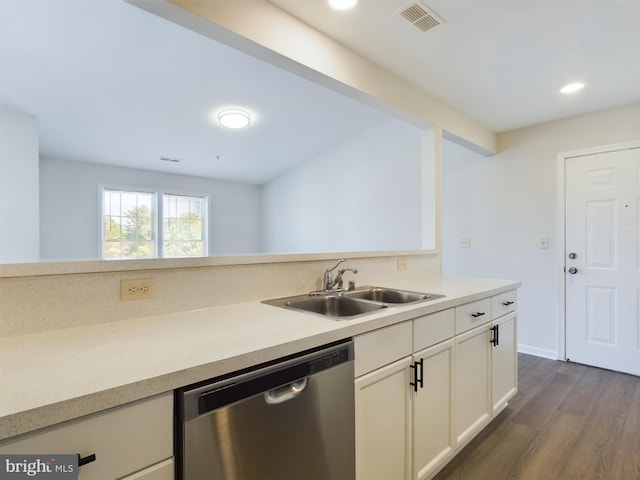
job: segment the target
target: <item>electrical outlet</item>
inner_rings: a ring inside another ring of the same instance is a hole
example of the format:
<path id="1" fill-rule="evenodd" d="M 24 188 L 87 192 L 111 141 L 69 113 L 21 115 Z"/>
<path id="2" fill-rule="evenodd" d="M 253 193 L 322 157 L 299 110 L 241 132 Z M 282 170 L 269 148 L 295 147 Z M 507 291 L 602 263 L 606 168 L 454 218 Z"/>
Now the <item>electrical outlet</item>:
<path id="1" fill-rule="evenodd" d="M 540 240 L 539 248 L 542 249 L 548 249 L 549 247 L 549 238 L 547 237 L 542 237 Z"/>
<path id="2" fill-rule="evenodd" d="M 470 238 L 461 238 L 460 241 L 460 248 L 470 248 Z"/>
<path id="3" fill-rule="evenodd" d="M 149 278 L 143 279 L 120 280 L 120 300 L 134 300 L 151 299 L 155 297 L 155 286 L 154 279 Z"/>
<path id="4" fill-rule="evenodd" d="M 398 259 L 397 262 L 397 269 L 398 271 L 402 271 L 407 269 L 407 264 L 406 259 Z"/>

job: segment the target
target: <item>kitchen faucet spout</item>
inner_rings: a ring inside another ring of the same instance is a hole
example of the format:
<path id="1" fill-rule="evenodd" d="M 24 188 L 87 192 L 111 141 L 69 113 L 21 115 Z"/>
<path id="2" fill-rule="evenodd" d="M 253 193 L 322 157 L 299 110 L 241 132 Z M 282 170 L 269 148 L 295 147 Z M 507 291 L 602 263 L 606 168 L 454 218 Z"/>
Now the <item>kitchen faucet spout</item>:
<path id="1" fill-rule="evenodd" d="M 323 282 L 324 292 L 330 292 L 334 291 L 334 287 L 338 284 L 338 290 L 343 290 L 343 282 L 342 277 L 346 271 L 350 271 L 355 274 L 358 274 L 358 269 L 353 267 L 346 267 L 339 270 L 334 280 L 333 271 L 341 264 L 346 260 L 343 258 L 338 260 L 336 264 L 331 267 L 327 268 L 324 273 Z"/>
<path id="2" fill-rule="evenodd" d="M 335 278 L 331 287 L 332 288 L 337 284 L 339 289 L 343 289 L 343 281 L 342 279 L 343 275 L 346 271 L 350 271 L 355 274 L 359 273 L 357 268 L 350 267 L 346 267 L 344 268 L 339 270 L 338 273 Z"/>

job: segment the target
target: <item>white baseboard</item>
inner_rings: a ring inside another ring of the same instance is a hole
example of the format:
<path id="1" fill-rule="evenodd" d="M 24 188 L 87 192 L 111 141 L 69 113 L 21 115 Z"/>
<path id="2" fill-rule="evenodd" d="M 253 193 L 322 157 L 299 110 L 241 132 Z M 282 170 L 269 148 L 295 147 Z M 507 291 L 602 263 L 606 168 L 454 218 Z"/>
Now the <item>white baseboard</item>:
<path id="1" fill-rule="evenodd" d="M 519 353 L 522 353 L 536 356 L 550 359 L 554 360 L 558 360 L 558 352 L 553 350 L 545 349 L 538 347 L 527 345 L 522 344 L 518 344 L 517 348 Z"/>

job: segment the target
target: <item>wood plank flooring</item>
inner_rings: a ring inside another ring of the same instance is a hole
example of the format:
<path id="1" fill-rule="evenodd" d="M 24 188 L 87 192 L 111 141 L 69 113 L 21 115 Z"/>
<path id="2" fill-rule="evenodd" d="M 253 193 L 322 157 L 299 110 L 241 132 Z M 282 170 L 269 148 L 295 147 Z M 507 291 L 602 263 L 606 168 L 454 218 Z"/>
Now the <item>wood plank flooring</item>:
<path id="1" fill-rule="evenodd" d="M 433 480 L 640 480 L 640 377 L 623 374 L 577 364 L 560 362 L 519 353 L 519 392 L 510 402 L 509 406 L 444 469 Z"/>

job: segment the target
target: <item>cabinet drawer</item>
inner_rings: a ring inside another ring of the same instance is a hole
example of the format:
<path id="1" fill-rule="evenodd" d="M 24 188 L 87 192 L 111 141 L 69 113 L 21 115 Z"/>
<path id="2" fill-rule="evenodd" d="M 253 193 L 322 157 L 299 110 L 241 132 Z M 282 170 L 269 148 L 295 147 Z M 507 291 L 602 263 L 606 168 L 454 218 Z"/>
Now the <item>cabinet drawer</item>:
<path id="1" fill-rule="evenodd" d="M 454 309 L 449 309 L 438 312 L 413 319 L 413 353 L 429 347 L 454 336 L 455 326 L 455 313 Z"/>
<path id="2" fill-rule="evenodd" d="M 517 294 L 516 290 L 512 290 L 492 297 L 492 318 L 495 319 L 500 317 L 517 309 Z"/>
<path id="3" fill-rule="evenodd" d="M 412 354 L 412 321 L 408 321 L 380 329 L 354 337 L 355 365 L 355 377 L 358 377 L 369 372 L 407 356 Z"/>
<path id="4" fill-rule="evenodd" d="M 491 312 L 491 298 L 487 298 L 481 300 L 462 305 L 455 308 L 455 319 L 456 327 L 455 332 L 458 334 L 469 330 L 475 327 L 491 321 L 492 317 Z"/>
<path id="5" fill-rule="evenodd" d="M 95 480 L 120 478 L 128 474 L 141 470 L 162 460 L 173 457 L 173 393 L 167 393 L 162 395 L 129 404 L 58 425 L 0 443 L 0 453 L 7 454 L 79 454 L 83 457 L 95 454 L 96 460 L 79 468 L 79 480 Z"/>

